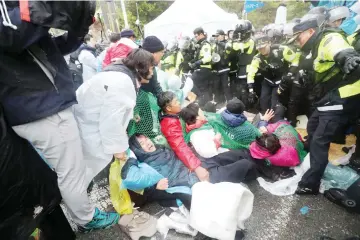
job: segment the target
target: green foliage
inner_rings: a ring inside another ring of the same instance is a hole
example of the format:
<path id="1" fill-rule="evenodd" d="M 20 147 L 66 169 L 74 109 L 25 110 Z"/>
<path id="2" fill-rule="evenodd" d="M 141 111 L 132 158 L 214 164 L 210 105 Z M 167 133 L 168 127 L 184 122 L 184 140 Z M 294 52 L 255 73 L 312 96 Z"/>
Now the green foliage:
<path id="1" fill-rule="evenodd" d="M 150 22 L 163 13 L 173 2 L 165 1 L 148 1 L 150 0 L 143 1 L 139 1 L 132 0 L 128 1 L 125 1 L 125 4 L 127 12 L 128 21 L 130 28 L 134 30 L 138 36 L 141 36 L 135 23 L 137 19 L 136 1 L 138 4 L 138 8 L 139 16 L 142 28 L 146 24 Z M 120 29 L 124 29 L 124 24 L 122 11 L 120 6 L 120 2 L 117 2 L 118 7 L 117 12 L 118 19 L 121 26 Z"/>

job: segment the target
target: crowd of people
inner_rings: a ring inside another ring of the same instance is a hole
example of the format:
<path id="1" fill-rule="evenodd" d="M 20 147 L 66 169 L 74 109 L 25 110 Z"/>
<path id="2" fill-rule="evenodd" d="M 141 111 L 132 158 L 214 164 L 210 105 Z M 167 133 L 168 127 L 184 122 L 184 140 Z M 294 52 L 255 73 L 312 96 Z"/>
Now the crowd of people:
<path id="1" fill-rule="evenodd" d="M 262 174 L 274 181 L 290 177 L 294 174 L 291 168 L 301 164 L 309 151 L 311 166 L 299 184 L 296 194 L 318 194 L 321 179 L 328 162 L 328 154 L 331 142 L 344 142 L 346 134 L 355 133 L 359 147 L 360 137 L 360 79 L 359 31 L 348 37 L 339 27 L 349 13 L 347 6 L 330 9 L 317 7 L 301 18 L 284 25 L 271 24 L 256 32 L 249 20 L 240 20 L 234 29 L 226 33 L 220 29 L 210 39 L 202 27 L 194 29 L 193 38 L 184 37 L 171 44 L 164 44 L 157 36 L 147 36 L 139 46 L 135 42 L 136 36 L 133 30 L 127 29 L 109 36 L 111 43 L 106 49 L 98 49 L 93 36 L 87 33 L 91 22 L 84 22 L 74 30 L 55 38 L 49 34 L 49 27 L 18 19 L 25 7 L 7 3 L 1 17 L 0 34 L 1 134 L 2 159 L 0 164 L 1 190 L 10 194 L 0 196 L 1 219 L 0 232 L 10 239 L 22 239 L 38 227 L 42 231 L 44 239 L 76 239 L 59 205 L 62 200 L 72 219 L 84 233 L 118 224 L 133 239 L 144 235 L 135 234 L 129 226 L 133 220 L 139 225 L 148 224 L 149 216 L 139 210 L 127 215 L 99 210 L 89 199 L 87 190 L 94 178 L 114 161 L 123 162 L 121 177 L 125 181 L 132 166 L 144 163 L 161 175 L 162 179 L 143 188 L 142 197 L 148 202 L 156 202 L 167 207 L 177 207 L 179 199 L 188 211 L 191 207 L 191 194 L 182 192 L 168 193 L 167 189 L 175 187 L 191 187 L 199 181 L 217 182 L 248 183 Z M 307 136 L 305 141 L 296 130 L 297 117 L 303 114 L 308 115 Z M 360 148 L 357 148 L 350 161 L 351 167 L 360 171 Z M 94 10 L 83 1 L 85 15 L 92 16 Z M 137 205 L 138 194 L 129 190 L 133 202 Z M 351 9 L 360 13 L 360 3 Z M 70 54 L 69 63 L 63 57 Z"/>

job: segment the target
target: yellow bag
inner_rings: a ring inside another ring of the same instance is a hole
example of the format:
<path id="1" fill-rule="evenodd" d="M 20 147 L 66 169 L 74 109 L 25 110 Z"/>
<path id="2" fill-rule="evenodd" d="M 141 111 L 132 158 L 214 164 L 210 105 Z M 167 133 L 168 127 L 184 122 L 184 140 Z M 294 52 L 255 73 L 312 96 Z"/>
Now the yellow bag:
<path id="1" fill-rule="evenodd" d="M 127 190 L 125 189 L 120 189 L 121 183 L 122 183 L 121 174 L 121 170 L 125 163 L 124 161 L 115 160 L 111 165 L 110 170 L 109 180 L 110 190 L 110 198 L 115 209 L 120 215 L 126 214 L 130 214 L 133 212 L 133 208 L 130 196 Z"/>

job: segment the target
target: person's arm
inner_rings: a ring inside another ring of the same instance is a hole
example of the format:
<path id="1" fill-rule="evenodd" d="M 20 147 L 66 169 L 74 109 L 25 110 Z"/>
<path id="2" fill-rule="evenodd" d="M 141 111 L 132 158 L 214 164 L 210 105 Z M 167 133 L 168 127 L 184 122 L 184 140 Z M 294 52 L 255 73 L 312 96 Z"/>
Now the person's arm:
<path id="1" fill-rule="evenodd" d="M 249 86 L 249 91 L 252 92 L 256 74 L 258 72 L 260 65 L 261 61 L 259 57 L 256 54 L 253 59 L 250 65 L 247 66 L 247 82 Z"/>
<path id="2" fill-rule="evenodd" d="M 212 59 L 211 49 L 211 45 L 209 44 L 205 44 L 202 48 L 200 52 L 200 56 L 202 56 L 201 60 L 200 58 L 201 64 L 199 65 L 204 64 L 211 63 Z"/>
<path id="3" fill-rule="evenodd" d="M 165 137 L 171 148 L 175 153 L 176 155 L 184 164 L 186 166 L 192 171 L 193 171 L 202 164 L 201 163 L 200 161 L 195 155 L 185 141 L 184 138 L 180 121 L 179 120 L 173 121 L 169 121 L 171 122 L 165 126 L 167 127 L 161 127 L 162 132 Z"/>
<path id="4" fill-rule="evenodd" d="M 122 94 L 124 87 L 118 87 L 113 85 L 108 87 L 100 113 L 99 127 L 102 145 L 106 154 L 112 154 L 112 155 L 125 152 L 129 147 L 128 142 L 128 138 L 126 130 L 129 123 L 133 116 L 133 110 L 135 99 L 130 99 L 129 94 Z M 130 79 L 124 79 L 121 84 L 127 84 L 130 92 L 133 87 L 132 83 Z M 124 83 L 126 82 L 131 82 L 128 84 Z"/>
<path id="5" fill-rule="evenodd" d="M 12 52 L 19 53 L 31 45 L 35 43 L 40 39 L 45 36 L 49 36 L 49 28 L 33 24 L 29 22 L 23 21 L 21 19 L 19 6 L 11 9 L 9 7 L 7 10 L 11 22 L 18 28 L 15 30 L 9 27 L 4 26 L 3 23 L 4 20 L 2 15 L 0 15 L 0 48 L 7 51 Z"/>

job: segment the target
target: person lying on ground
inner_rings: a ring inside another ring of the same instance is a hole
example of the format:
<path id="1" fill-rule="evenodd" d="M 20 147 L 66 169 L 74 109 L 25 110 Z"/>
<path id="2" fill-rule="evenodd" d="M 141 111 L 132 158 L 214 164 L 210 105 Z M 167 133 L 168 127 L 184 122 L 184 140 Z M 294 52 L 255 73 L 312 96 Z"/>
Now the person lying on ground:
<path id="1" fill-rule="evenodd" d="M 258 129 L 247 121 L 242 108 L 244 106 L 241 101 L 237 99 L 232 99 L 227 105 L 227 109 L 220 114 L 214 113 L 203 113 L 197 104 L 190 104 L 181 111 L 180 115 L 186 124 L 184 127 L 186 131 L 186 139 L 191 142 L 194 147 L 199 154 L 204 157 L 208 157 L 216 155 L 218 152 L 219 147 L 233 149 L 248 149 L 250 145 L 260 134 Z M 216 143 L 211 142 L 215 139 Z"/>
<path id="2" fill-rule="evenodd" d="M 157 191 L 153 190 L 164 190 L 168 188 L 180 186 L 191 187 L 200 180 L 199 179 L 196 173 L 189 170 L 179 158 L 175 154 L 171 149 L 155 145 L 151 140 L 143 135 L 136 134 L 129 139 L 129 146 L 136 156 L 139 162 L 144 162 L 154 169 L 166 179 L 161 180 L 151 189 L 146 189 L 145 192 L 153 191 L 151 197 L 159 202 L 160 198 L 156 197 Z M 236 150 L 234 151 L 229 151 L 218 155 L 212 158 L 202 158 L 198 159 L 201 166 L 209 175 L 208 178 L 211 183 L 228 182 L 238 183 L 243 182 L 247 182 L 256 179 L 257 173 L 255 166 L 248 151 L 244 150 Z"/>
<path id="3" fill-rule="evenodd" d="M 250 146 L 250 153 L 253 158 L 261 160 L 268 160 L 272 165 L 276 166 L 291 167 L 299 165 L 303 160 L 307 154 L 304 148 L 302 139 L 298 132 L 292 127 L 290 123 L 284 120 L 285 108 L 281 105 L 275 105 L 275 111 L 271 110 L 267 110 L 259 124 L 260 130 L 263 134 L 257 138 Z"/>

